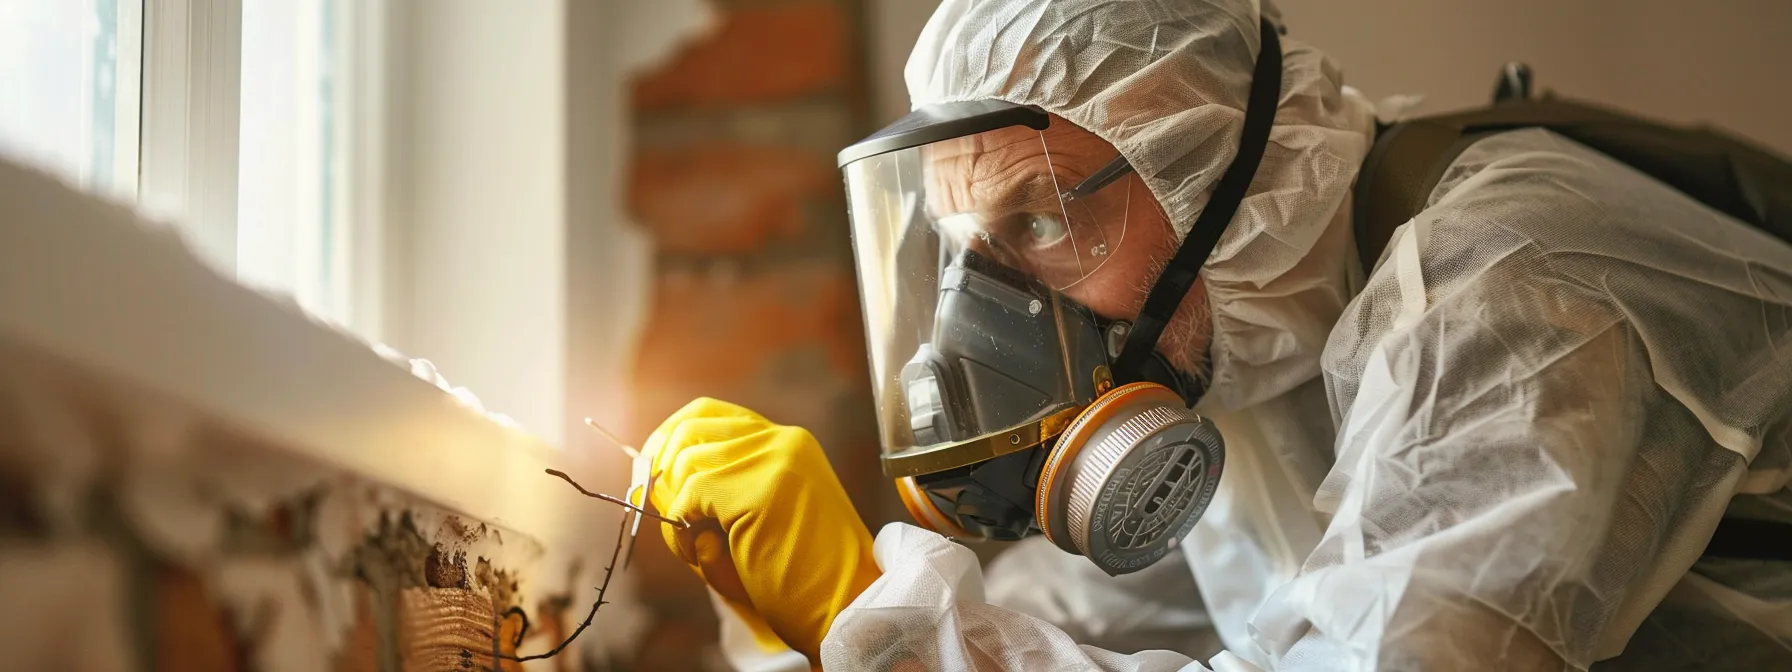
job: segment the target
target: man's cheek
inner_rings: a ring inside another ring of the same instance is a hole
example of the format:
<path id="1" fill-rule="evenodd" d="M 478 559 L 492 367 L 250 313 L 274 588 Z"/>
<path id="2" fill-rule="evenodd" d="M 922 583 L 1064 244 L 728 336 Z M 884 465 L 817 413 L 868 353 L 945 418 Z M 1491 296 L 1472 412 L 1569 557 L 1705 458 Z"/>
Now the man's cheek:
<path id="1" fill-rule="evenodd" d="M 1065 293 L 1106 319 L 1134 319 L 1143 297 L 1142 283 L 1141 279 L 1113 272 L 1120 269 L 1109 269 L 1104 267 Z"/>

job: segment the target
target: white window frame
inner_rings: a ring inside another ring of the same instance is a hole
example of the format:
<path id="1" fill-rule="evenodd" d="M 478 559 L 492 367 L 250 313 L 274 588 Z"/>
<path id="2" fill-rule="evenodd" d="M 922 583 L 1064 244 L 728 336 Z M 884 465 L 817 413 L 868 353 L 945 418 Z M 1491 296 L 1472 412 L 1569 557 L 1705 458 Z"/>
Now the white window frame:
<path id="1" fill-rule="evenodd" d="M 137 195 L 139 206 L 151 216 L 179 223 L 203 258 L 229 275 L 236 267 L 241 8 L 241 0 L 142 0 L 143 44 L 139 160 Z"/>
<path id="2" fill-rule="evenodd" d="M 202 258 L 229 277 L 239 275 L 241 231 L 239 222 L 243 0 L 120 0 L 121 21 L 140 11 L 142 44 L 121 44 L 121 50 L 142 54 L 140 90 L 120 90 L 120 98 L 140 102 L 140 125 L 130 125 L 128 142 L 136 172 L 126 183 L 141 209 L 154 218 L 176 223 Z M 330 272 L 325 295 L 309 297 L 322 316 L 377 342 L 389 333 L 391 290 L 387 260 L 393 246 L 387 243 L 388 135 L 386 92 L 391 3 L 363 0 L 333 0 L 331 29 L 337 37 L 331 59 L 354 65 L 334 71 L 333 125 L 335 153 L 329 179 L 333 197 L 327 206 L 333 234 L 323 255 Z"/>
<path id="3" fill-rule="evenodd" d="M 141 134 L 143 37 L 144 25 L 142 6 L 143 0 L 118 0 L 117 9 L 118 40 L 115 67 L 119 73 L 132 73 L 131 76 L 116 77 L 116 88 L 114 94 L 114 153 L 111 182 L 113 196 L 132 200 L 138 197 L 141 166 L 140 145 Z"/>
<path id="4" fill-rule="evenodd" d="M 394 64 L 392 30 L 393 2 L 364 0 L 336 0 L 335 25 L 340 63 L 353 64 L 338 71 L 334 110 L 337 135 L 342 138 L 332 185 L 339 196 L 332 205 L 338 232 L 332 258 L 334 305 L 340 309 L 339 318 L 368 340 L 383 341 L 393 336 L 394 307 L 400 303 L 400 282 L 394 276 L 403 273 L 403 264 L 393 260 L 401 245 L 396 239 L 399 229 L 388 195 L 396 186 L 392 177 L 390 154 L 393 149 L 389 85 Z"/>

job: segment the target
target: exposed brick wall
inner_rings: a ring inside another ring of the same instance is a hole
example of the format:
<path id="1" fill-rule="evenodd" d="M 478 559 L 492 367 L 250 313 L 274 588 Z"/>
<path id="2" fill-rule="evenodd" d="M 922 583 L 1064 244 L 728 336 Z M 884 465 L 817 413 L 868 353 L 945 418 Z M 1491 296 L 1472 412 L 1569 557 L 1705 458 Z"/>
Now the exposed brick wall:
<path id="1" fill-rule="evenodd" d="M 873 528 L 903 512 L 878 470 L 876 437 L 841 180 L 833 154 L 867 132 L 867 101 L 861 79 L 863 43 L 859 0 L 722 0 L 720 26 L 633 83 L 634 151 L 629 178 L 630 208 L 654 241 L 656 267 L 653 294 L 634 375 L 637 414 L 632 432 L 642 439 L 660 420 L 696 396 L 712 396 L 750 407 L 776 422 L 804 426 L 817 436 L 855 503 Z M 634 571 L 658 620 L 648 633 L 639 663 L 648 669 L 698 669 L 716 631 L 710 604 L 698 579 L 653 539 L 640 545 Z"/>
<path id="2" fill-rule="evenodd" d="M 771 244 L 801 240 L 806 233 L 803 205 L 825 198 L 838 188 L 836 174 L 809 152 L 793 148 L 744 145 L 725 145 L 708 147 L 664 148 L 644 152 L 632 163 L 631 208 L 650 227 L 658 252 L 711 257 L 753 254 Z"/>

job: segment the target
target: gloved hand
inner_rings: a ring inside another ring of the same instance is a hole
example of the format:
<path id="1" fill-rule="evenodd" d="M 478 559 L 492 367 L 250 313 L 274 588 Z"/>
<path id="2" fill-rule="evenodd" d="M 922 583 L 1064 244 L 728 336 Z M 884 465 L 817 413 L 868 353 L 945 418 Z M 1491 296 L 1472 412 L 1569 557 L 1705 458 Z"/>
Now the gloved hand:
<path id="1" fill-rule="evenodd" d="M 695 570 L 749 626 L 763 649 L 777 650 L 781 642 L 819 664 L 819 646 L 835 616 L 881 575 L 872 553 L 873 541 L 816 441 L 805 429 L 775 425 L 745 408 L 701 397 L 667 418 L 643 446 L 642 459 L 649 459 L 655 479 L 649 499 L 662 515 L 689 523 L 688 529 L 660 525 L 668 547 Z"/>

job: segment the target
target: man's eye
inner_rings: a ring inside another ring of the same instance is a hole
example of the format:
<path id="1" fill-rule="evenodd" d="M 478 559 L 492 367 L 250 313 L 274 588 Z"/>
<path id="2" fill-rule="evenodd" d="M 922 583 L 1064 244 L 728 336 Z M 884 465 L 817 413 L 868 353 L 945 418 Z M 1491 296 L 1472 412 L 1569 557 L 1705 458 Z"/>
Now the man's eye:
<path id="1" fill-rule="evenodd" d="M 1028 226 L 1032 244 L 1036 247 L 1043 247 L 1053 245 L 1068 236 L 1068 228 L 1061 217 L 1055 214 L 1036 213 L 1028 216 Z"/>

